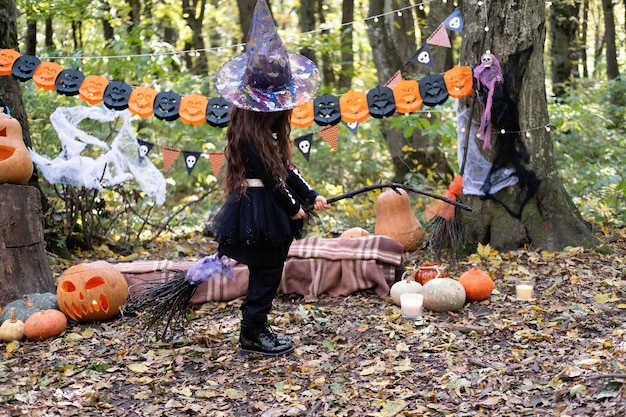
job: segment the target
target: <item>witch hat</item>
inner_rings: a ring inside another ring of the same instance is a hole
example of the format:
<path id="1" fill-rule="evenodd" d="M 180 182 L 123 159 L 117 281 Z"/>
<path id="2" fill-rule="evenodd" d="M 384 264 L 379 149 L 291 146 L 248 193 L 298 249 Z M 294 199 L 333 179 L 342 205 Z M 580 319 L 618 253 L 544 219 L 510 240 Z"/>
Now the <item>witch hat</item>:
<path id="1" fill-rule="evenodd" d="M 319 70 L 311 60 L 299 54 L 288 52 L 279 36 L 268 6 L 265 0 L 258 0 L 254 12 L 245 53 L 233 58 L 222 65 L 216 77 L 216 86 L 219 93 L 223 98 L 237 107 L 260 112 L 274 112 L 292 109 L 313 99 L 320 86 L 321 78 Z"/>

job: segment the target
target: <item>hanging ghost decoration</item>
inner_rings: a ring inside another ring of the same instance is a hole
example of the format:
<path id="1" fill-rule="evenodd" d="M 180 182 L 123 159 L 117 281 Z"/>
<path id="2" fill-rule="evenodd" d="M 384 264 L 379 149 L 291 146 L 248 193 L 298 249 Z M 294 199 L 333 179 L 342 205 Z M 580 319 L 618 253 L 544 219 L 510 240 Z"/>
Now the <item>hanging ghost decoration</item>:
<path id="1" fill-rule="evenodd" d="M 58 75 L 55 81 L 55 87 L 58 94 L 69 96 L 74 96 L 79 94 L 79 90 L 85 78 L 84 74 L 80 70 L 76 69 L 63 69 Z"/>
<path id="2" fill-rule="evenodd" d="M 480 127 L 478 133 L 479 138 L 483 140 L 483 145 L 485 149 L 491 149 L 491 114 L 492 110 L 493 96 L 497 86 L 503 82 L 503 74 L 502 69 L 498 60 L 492 53 L 488 52 L 482 55 L 480 64 L 474 69 L 473 74 L 476 80 L 479 93 L 479 97 L 482 97 L 484 106 Z"/>
<path id="3" fill-rule="evenodd" d="M 392 89 L 385 86 L 378 86 L 367 92 L 367 99 L 370 115 L 375 118 L 390 117 L 396 112 L 396 105 Z"/>
<path id="4" fill-rule="evenodd" d="M 321 126 L 337 125 L 341 120 L 341 116 L 339 99 L 331 95 L 325 94 L 315 98 L 314 102 L 315 114 L 314 119 L 316 123 Z"/>

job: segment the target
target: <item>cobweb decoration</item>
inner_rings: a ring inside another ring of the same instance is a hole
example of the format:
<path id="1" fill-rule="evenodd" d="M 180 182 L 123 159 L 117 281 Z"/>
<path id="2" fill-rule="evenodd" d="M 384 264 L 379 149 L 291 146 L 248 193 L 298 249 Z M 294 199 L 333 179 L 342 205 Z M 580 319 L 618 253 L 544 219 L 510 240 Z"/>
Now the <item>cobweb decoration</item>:
<path id="1" fill-rule="evenodd" d="M 51 160 L 30 149 L 31 158 L 46 180 L 52 184 L 62 184 L 101 190 L 104 184 L 114 186 L 130 180 L 134 178 L 143 192 L 155 198 L 156 204 L 161 205 L 165 202 L 166 184 L 164 176 L 148 158 L 137 158 L 138 141 L 131 128 L 131 114 L 128 110 L 116 111 L 99 106 L 58 107 L 49 118 L 59 137 L 62 145 L 60 154 Z M 78 125 L 82 120 L 89 119 L 104 123 L 112 122 L 119 118 L 122 124 L 110 147 L 103 141 L 81 130 Z M 88 145 L 101 148 L 104 153 L 95 159 L 81 154 Z"/>
<path id="2" fill-rule="evenodd" d="M 469 108 L 465 108 L 462 112 L 457 112 L 457 130 L 458 144 L 459 166 L 462 166 L 466 134 L 462 129 L 469 127 L 470 129 L 468 140 L 467 160 L 464 167 L 463 180 L 463 194 L 468 195 L 477 195 L 482 196 L 486 195 L 482 188 L 488 178 L 492 165 L 483 155 L 479 149 L 476 140 L 476 135 L 479 128 L 478 123 L 473 119 L 471 125 L 468 124 L 469 112 Z M 515 185 L 519 180 L 514 170 L 509 168 L 503 168 L 496 171 L 491 174 L 491 186 L 489 190 L 489 194 L 493 195 L 503 188 Z"/>

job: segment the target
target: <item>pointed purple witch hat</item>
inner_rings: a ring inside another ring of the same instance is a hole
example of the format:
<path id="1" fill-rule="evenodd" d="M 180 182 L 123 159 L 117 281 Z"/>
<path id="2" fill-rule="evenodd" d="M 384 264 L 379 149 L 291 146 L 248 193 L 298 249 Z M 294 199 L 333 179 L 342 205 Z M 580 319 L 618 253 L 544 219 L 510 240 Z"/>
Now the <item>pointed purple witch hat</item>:
<path id="1" fill-rule="evenodd" d="M 220 69 L 216 77 L 216 86 L 219 93 L 223 98 L 237 107 L 260 112 L 272 112 L 288 110 L 301 105 L 313 99 L 320 86 L 321 78 L 319 70 L 311 60 L 299 54 L 288 52 L 279 36 L 268 6 L 265 0 L 258 0 L 254 12 L 245 52 L 226 62 Z"/>

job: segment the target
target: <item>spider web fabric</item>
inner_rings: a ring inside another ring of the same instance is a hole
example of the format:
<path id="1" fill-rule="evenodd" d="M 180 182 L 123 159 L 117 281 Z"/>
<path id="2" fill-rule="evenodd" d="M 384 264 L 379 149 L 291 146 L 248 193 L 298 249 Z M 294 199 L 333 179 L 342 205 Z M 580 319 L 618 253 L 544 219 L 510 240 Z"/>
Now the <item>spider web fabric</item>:
<path id="1" fill-rule="evenodd" d="M 161 205 L 165 202 L 166 184 L 164 176 L 147 157 L 139 158 L 137 139 L 131 128 L 131 115 L 128 110 L 116 111 L 99 106 L 58 107 L 49 118 L 61 141 L 61 152 L 52 160 L 29 149 L 31 157 L 46 180 L 52 184 L 62 184 L 101 190 L 103 185 L 114 186 L 133 179 L 137 182 L 142 191 L 155 199 L 156 204 Z M 118 117 L 122 124 L 110 147 L 107 143 L 77 127 L 85 119 L 106 123 L 117 121 Z M 98 149 L 102 154 L 95 159 L 81 154 L 84 150 L 95 151 L 87 145 Z"/>
<path id="2" fill-rule="evenodd" d="M 517 184 L 519 180 L 514 170 L 510 168 L 503 168 L 491 173 L 491 178 L 488 178 L 492 165 L 483 155 L 479 149 L 476 140 L 476 136 L 479 125 L 474 119 L 469 126 L 469 135 L 462 130 L 468 127 L 469 117 L 469 107 L 459 112 L 457 107 L 457 137 L 459 166 L 463 166 L 464 148 L 467 136 L 468 146 L 463 175 L 463 194 L 485 196 L 486 194 L 482 189 L 487 180 L 490 179 L 491 185 L 488 193 L 492 195 L 504 188 L 510 186 Z"/>

